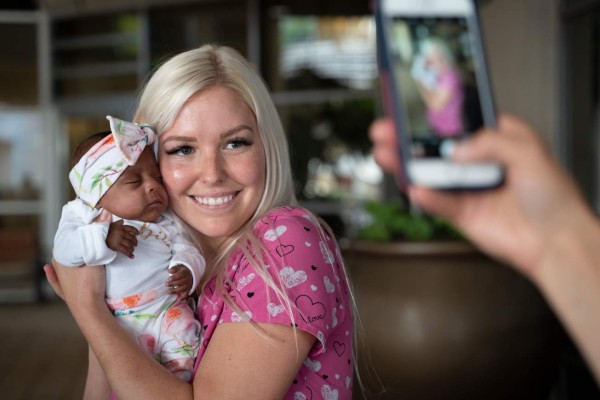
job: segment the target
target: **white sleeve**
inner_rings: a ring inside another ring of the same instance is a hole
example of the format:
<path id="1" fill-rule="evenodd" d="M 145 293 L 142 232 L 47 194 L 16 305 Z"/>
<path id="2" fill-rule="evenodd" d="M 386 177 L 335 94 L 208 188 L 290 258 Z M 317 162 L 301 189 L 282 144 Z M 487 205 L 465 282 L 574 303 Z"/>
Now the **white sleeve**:
<path id="1" fill-rule="evenodd" d="M 97 213 L 92 209 L 86 210 L 86 206 L 77 204 L 78 200 L 67 203 L 63 208 L 61 217 L 54 241 L 53 256 L 56 261 L 66 266 L 75 267 L 83 265 L 104 265 L 113 261 L 117 253 L 106 246 L 105 242 L 108 232 L 109 222 L 96 223 L 87 221 L 93 220 L 93 214 Z"/>
<path id="2" fill-rule="evenodd" d="M 203 256 L 198 249 L 178 228 L 174 220 L 168 215 L 164 215 L 163 228 L 169 233 L 169 237 L 171 244 L 171 249 L 172 257 L 168 268 L 178 265 L 183 265 L 191 271 L 193 279 L 193 284 L 189 294 L 193 294 L 200 281 L 204 273 L 206 264 Z"/>

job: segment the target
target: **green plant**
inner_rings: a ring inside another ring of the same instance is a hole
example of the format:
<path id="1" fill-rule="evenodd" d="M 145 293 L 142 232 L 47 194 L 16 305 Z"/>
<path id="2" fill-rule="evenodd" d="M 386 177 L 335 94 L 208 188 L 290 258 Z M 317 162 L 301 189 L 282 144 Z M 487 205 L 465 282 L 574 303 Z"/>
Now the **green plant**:
<path id="1" fill-rule="evenodd" d="M 360 229 L 358 233 L 358 238 L 365 240 L 383 242 L 398 240 L 418 241 L 451 239 L 462 239 L 462 235 L 451 225 L 442 219 L 422 214 L 419 215 L 407 213 L 399 203 L 387 202 L 373 202 L 365 203 L 364 208 L 365 212 L 370 216 L 370 223 Z"/>

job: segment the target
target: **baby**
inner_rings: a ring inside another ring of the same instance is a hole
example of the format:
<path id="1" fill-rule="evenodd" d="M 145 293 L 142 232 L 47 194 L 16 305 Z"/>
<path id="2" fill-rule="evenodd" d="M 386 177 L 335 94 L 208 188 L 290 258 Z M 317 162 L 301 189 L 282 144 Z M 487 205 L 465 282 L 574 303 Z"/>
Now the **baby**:
<path id="1" fill-rule="evenodd" d="M 157 139 L 154 132 L 149 126 L 142 126 L 107 116 L 112 131 L 94 135 L 83 142 L 74 153 L 75 165 L 68 176 L 78 197 L 64 206 L 54 242 L 53 257 L 61 264 L 72 267 L 105 265 L 106 274 L 106 303 L 122 326 L 135 337 L 140 345 L 159 362 L 186 382 L 191 380 L 194 360 L 199 350 L 200 326 L 189 304 L 182 300 L 194 292 L 205 268 L 204 258 L 193 244 L 180 232 L 172 215 L 167 211 L 168 199 L 155 156 L 150 146 Z"/>

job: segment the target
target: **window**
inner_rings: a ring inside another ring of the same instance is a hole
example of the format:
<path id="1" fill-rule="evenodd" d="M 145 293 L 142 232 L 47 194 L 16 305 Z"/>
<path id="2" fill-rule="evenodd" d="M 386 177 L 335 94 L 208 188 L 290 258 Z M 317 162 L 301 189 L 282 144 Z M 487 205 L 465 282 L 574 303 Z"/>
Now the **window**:
<path id="1" fill-rule="evenodd" d="M 375 26 L 371 16 L 353 15 L 332 15 L 322 16 L 289 14 L 289 8 L 273 7 L 269 16 L 270 30 L 277 33 L 266 38 L 264 75 L 273 92 L 274 100 L 279 111 L 291 145 L 296 194 L 308 207 L 321 214 L 328 212 L 340 213 L 340 207 L 328 207 L 327 203 L 378 198 L 382 174 L 369 155 L 371 145 L 367 135 L 368 128 L 375 115 L 378 80 L 375 43 Z"/>

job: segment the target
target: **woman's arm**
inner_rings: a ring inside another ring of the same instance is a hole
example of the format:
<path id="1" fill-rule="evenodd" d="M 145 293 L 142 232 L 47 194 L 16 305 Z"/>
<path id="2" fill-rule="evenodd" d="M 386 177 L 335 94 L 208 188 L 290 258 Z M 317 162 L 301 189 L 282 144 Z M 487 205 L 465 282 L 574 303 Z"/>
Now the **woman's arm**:
<path id="1" fill-rule="evenodd" d="M 315 341 L 315 337 L 301 330 L 294 331 L 291 327 L 273 324 L 260 324 L 264 337 L 248 323 L 230 323 L 218 325 L 194 379 L 193 386 L 180 380 L 143 352 L 131 337 L 121 327 L 104 304 L 104 269 L 99 267 L 71 268 L 55 265 L 57 279 L 49 267 L 45 268 L 50 282 L 67 303 L 74 317 L 105 372 L 112 388 L 120 400 L 135 399 L 253 399 L 280 398 L 285 394 Z"/>
<path id="2" fill-rule="evenodd" d="M 276 324 L 259 324 L 258 326 L 266 336 L 261 335 L 250 323 L 222 323 L 217 326 L 200 364 L 194 382 L 194 390 L 197 394 L 196 399 L 281 399 L 287 393 L 316 339 L 310 334 L 298 328 L 295 337 L 292 327 Z"/>
<path id="3" fill-rule="evenodd" d="M 148 355 L 144 353 L 137 343 L 122 328 L 110 312 L 104 301 L 105 283 L 104 267 L 69 268 L 55 263 L 56 280 L 53 285 L 61 294 L 103 369 L 112 388 L 120 400 L 135 399 L 192 399 L 192 386 L 180 380 Z M 48 280 L 52 283 L 53 278 L 51 273 Z"/>
<path id="4" fill-rule="evenodd" d="M 578 346 L 594 374 L 596 381 L 600 384 L 600 223 L 591 211 L 581 213 L 578 217 L 572 213 L 565 213 L 575 219 L 565 222 L 564 226 L 551 234 L 546 243 L 546 249 L 533 278 L 557 313 Z"/>
<path id="5" fill-rule="evenodd" d="M 90 346 L 88 353 L 88 369 L 83 400 L 109 400 L 111 397 L 112 390 L 104 372 Z"/>

